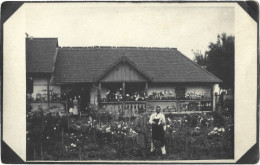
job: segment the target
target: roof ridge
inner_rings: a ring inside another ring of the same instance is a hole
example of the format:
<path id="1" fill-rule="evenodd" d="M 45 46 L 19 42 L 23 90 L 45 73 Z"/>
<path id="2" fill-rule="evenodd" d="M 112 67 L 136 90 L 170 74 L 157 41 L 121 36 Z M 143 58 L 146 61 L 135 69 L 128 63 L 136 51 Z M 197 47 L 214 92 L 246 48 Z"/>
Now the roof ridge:
<path id="1" fill-rule="evenodd" d="M 43 40 L 54 39 L 58 40 L 59 39 L 54 37 L 52 38 L 39 38 L 29 37 L 25 39 L 34 40 Z"/>
<path id="2" fill-rule="evenodd" d="M 92 49 L 97 49 L 95 48 L 100 49 L 128 49 L 143 50 L 177 50 L 177 48 L 163 47 L 142 47 L 126 46 L 94 46 L 78 47 L 71 47 L 67 46 L 69 47 L 58 47 L 59 49 L 70 50 L 77 50 Z"/>
<path id="3" fill-rule="evenodd" d="M 221 81 L 222 83 L 223 81 L 222 80 L 210 72 L 203 68 L 201 66 L 190 59 L 179 51 L 177 50 L 179 53 L 180 54 L 186 58 L 186 60 L 187 58 L 189 62 L 190 61 L 192 63 L 197 67 L 209 74 L 215 78 Z"/>

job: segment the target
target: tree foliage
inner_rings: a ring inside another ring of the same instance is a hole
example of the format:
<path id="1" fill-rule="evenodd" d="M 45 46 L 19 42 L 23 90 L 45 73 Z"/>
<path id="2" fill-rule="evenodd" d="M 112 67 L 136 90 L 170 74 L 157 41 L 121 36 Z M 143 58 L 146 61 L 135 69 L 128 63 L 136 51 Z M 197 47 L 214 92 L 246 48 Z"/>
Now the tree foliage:
<path id="1" fill-rule="evenodd" d="M 210 43 L 208 47 L 209 49 L 210 50 L 206 51 L 204 55 L 199 51 L 194 52 L 194 57 L 195 55 L 194 61 L 210 72 L 212 73 L 223 81 L 220 85 L 221 88 L 226 89 L 234 89 L 234 39 L 235 39 L 233 35 L 228 36 L 224 33 L 222 34 L 217 36 L 217 42 L 215 43 Z"/>

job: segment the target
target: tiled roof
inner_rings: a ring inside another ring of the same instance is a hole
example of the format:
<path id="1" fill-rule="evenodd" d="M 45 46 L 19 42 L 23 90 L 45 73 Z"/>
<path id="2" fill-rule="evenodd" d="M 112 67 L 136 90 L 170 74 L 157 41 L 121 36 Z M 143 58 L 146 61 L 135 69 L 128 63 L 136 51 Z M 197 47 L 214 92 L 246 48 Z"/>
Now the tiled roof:
<path id="1" fill-rule="evenodd" d="M 154 48 L 132 47 L 85 47 L 81 48 L 73 47 L 71 48 L 59 48 L 55 66 L 54 79 L 54 83 L 86 82 L 94 82 L 108 70 L 111 66 L 116 65 L 118 60 L 123 57 L 125 57 L 135 64 L 138 69 L 151 78 L 153 82 L 221 82 L 221 80 L 212 74 L 203 69 L 185 56 L 175 48 Z"/>
<path id="2" fill-rule="evenodd" d="M 26 68 L 28 73 L 53 73 L 54 69 L 54 64 L 57 53 L 58 39 L 56 38 L 26 38 Z"/>

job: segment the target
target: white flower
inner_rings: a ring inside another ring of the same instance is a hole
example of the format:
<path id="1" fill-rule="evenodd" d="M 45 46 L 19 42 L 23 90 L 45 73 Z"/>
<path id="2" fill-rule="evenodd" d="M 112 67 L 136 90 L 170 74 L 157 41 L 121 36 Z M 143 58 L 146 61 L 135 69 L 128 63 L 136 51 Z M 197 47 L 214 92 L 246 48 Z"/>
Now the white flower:
<path id="1" fill-rule="evenodd" d="M 119 123 L 118 128 L 121 128 L 121 125 Z"/>
<path id="2" fill-rule="evenodd" d="M 225 128 L 221 128 L 221 131 L 224 132 L 225 132 Z"/>
<path id="3" fill-rule="evenodd" d="M 213 130 L 215 131 L 219 129 L 217 128 L 216 126 Z"/>
<path id="4" fill-rule="evenodd" d="M 220 128 L 217 130 L 220 132 L 223 130 Z"/>
<path id="5" fill-rule="evenodd" d="M 171 125 L 167 125 L 168 129 L 170 126 Z"/>
<path id="6" fill-rule="evenodd" d="M 107 133 L 110 132 L 110 127 L 106 128 L 106 131 Z"/>
<path id="7" fill-rule="evenodd" d="M 54 127 L 54 130 L 56 130 L 56 127 Z"/>
<path id="8" fill-rule="evenodd" d="M 47 136 L 46 139 L 49 139 L 49 136 Z"/>

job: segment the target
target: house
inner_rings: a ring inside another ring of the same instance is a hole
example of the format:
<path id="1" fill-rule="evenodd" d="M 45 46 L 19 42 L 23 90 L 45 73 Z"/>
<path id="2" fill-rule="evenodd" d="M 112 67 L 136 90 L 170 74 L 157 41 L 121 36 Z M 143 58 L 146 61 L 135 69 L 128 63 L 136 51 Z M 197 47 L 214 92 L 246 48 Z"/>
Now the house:
<path id="1" fill-rule="evenodd" d="M 83 109 L 89 104 L 94 104 L 115 114 L 126 116 L 134 116 L 137 112 L 139 108 L 144 108 L 149 112 L 153 111 L 156 105 L 160 105 L 165 113 L 181 113 L 211 111 L 215 110 L 215 103 L 214 94 L 218 89 L 218 84 L 222 82 L 219 78 L 205 70 L 185 56 L 175 48 L 134 47 L 102 47 L 97 46 L 91 47 L 58 47 L 58 38 L 26 38 L 27 88 L 28 99 L 33 103 L 39 102 L 49 104 L 62 102 L 67 103 L 70 98 L 76 98 L 81 100 L 81 108 Z"/>

